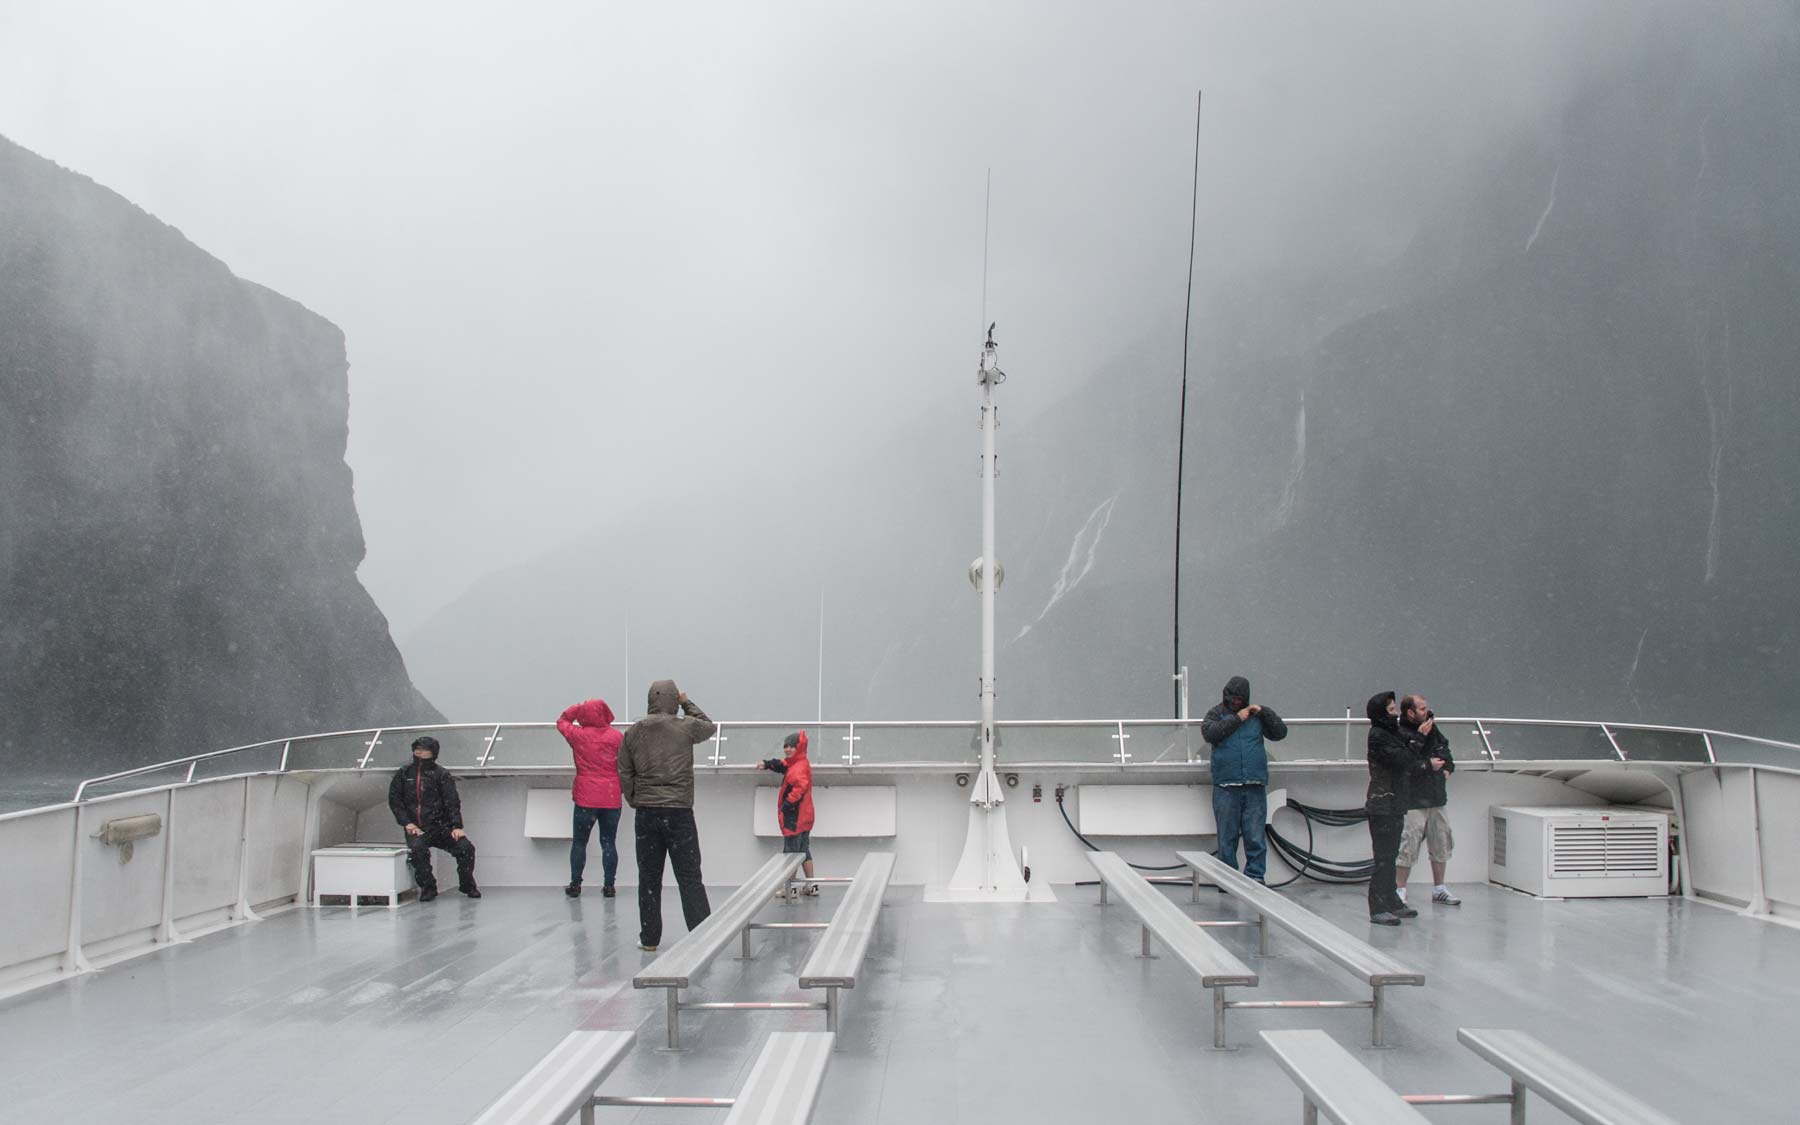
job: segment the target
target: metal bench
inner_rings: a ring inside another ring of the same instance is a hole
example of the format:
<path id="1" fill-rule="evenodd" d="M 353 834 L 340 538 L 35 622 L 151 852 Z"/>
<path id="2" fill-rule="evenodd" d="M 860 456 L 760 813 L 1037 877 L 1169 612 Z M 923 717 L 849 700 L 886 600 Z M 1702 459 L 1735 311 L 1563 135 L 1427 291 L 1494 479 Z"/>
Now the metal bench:
<path id="1" fill-rule="evenodd" d="M 1515 1030 L 1460 1028 L 1457 1039 L 1511 1078 L 1511 1092 L 1499 1095 L 1408 1095 L 1407 1102 L 1430 1105 L 1511 1103 L 1511 1125 L 1521 1125 L 1526 1119 L 1526 1093 L 1528 1089 L 1578 1122 L 1590 1125 L 1672 1125 L 1675 1120 L 1569 1059 L 1566 1053 L 1553 1049 L 1525 1032 Z"/>
<path id="2" fill-rule="evenodd" d="M 560 1125 L 579 1110 L 583 1125 L 592 1125 L 593 1113 L 590 1102 L 598 1085 L 619 1063 L 636 1038 L 631 1031 L 578 1030 L 571 1033 L 475 1120 L 475 1125 Z"/>
<path id="3" fill-rule="evenodd" d="M 1429 1119 L 1411 1106 L 1337 1042 L 1318 1029 L 1261 1032 L 1261 1036 L 1272 1049 L 1279 1064 L 1300 1089 L 1303 1101 L 1301 1121 L 1306 1125 L 1317 1125 L 1320 1112 L 1337 1125 L 1429 1125 Z"/>
<path id="4" fill-rule="evenodd" d="M 826 990 L 827 1031 L 837 1031 L 838 990 L 855 988 L 857 973 L 871 940 L 895 862 L 894 853 L 871 853 L 863 859 L 851 883 L 851 888 L 799 973 L 799 986 L 803 989 L 822 988 Z"/>
<path id="5" fill-rule="evenodd" d="M 1328 1009 L 1366 1008 L 1372 1011 L 1372 1045 L 1383 1047 L 1383 988 L 1398 985 L 1423 986 L 1424 976 L 1309 910 L 1235 870 L 1210 853 L 1182 851 L 1176 854 L 1193 871 L 1192 884 L 1196 901 L 1203 876 L 1257 913 L 1259 933 L 1259 952 L 1267 953 L 1267 926 L 1271 921 L 1371 987 L 1373 997 L 1367 1001 L 1290 1000 L 1284 1001 L 1249 1001 L 1227 1004 L 1228 1008 L 1295 1008 Z"/>
<path id="6" fill-rule="evenodd" d="M 582 1125 L 594 1125 L 596 1107 L 730 1108 L 725 1125 L 764 1125 L 775 1122 L 808 1122 L 813 1114 L 835 1036 L 830 1033 L 776 1033 L 769 1036 L 736 1097 L 629 1096 L 596 1094 L 595 1087 L 613 1070 L 633 1043 L 634 1033 L 627 1031 L 575 1031 L 476 1119 L 475 1125 L 562 1125 L 578 1111 Z"/>
<path id="7" fill-rule="evenodd" d="M 1214 1046 L 1222 1049 L 1226 1046 L 1224 1021 L 1227 1004 L 1223 990 L 1228 987 L 1256 987 L 1259 976 L 1195 924 L 1191 918 L 1113 852 L 1093 852 L 1087 857 L 1101 878 L 1101 903 L 1105 906 L 1109 889 L 1138 916 L 1142 929 L 1142 957 L 1151 957 L 1150 941 L 1153 931 L 1178 958 L 1200 977 L 1202 987 L 1212 990 L 1214 1014 Z"/>
<path id="8" fill-rule="evenodd" d="M 667 1045 L 670 1050 L 680 1049 L 680 1011 L 766 1011 L 825 1010 L 828 1030 L 836 1030 L 838 987 L 853 987 L 855 964 L 848 971 L 849 984 L 836 984 L 829 973 L 820 972 L 818 985 L 806 985 L 803 973 L 802 987 L 826 987 L 825 1001 L 777 1000 L 684 1002 L 679 993 L 729 944 L 734 934 L 740 936 L 743 958 L 751 957 L 751 929 L 802 930 L 829 930 L 837 922 L 757 922 L 753 918 L 769 904 L 776 891 L 794 881 L 794 873 L 804 856 L 797 854 L 782 854 L 772 857 L 700 926 L 650 963 L 633 978 L 634 988 L 663 988 L 667 990 Z M 867 925 L 871 926 L 894 862 L 892 853 L 875 853 L 866 858 L 853 884 L 839 915 L 854 906 L 856 911 L 845 918 L 846 926 L 858 925 L 864 910 L 869 912 Z M 879 886 L 869 895 L 862 894 L 862 872 L 879 875 Z M 859 963 L 867 944 L 866 935 L 860 943 L 851 942 Z"/>

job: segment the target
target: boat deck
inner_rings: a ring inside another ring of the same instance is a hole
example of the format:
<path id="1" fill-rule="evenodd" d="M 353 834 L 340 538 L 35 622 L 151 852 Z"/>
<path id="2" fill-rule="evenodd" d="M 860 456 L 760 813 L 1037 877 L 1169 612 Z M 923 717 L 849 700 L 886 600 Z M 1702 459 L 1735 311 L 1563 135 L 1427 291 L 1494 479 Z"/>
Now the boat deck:
<path id="1" fill-rule="evenodd" d="M 1789 1121 L 1795 1107 L 1792 1045 L 1800 1040 L 1800 931 L 1683 900 L 1541 901 L 1484 885 L 1463 887 L 1461 908 L 1424 906 L 1421 918 L 1395 931 L 1367 925 L 1360 888 L 1289 887 L 1309 907 L 1425 970 L 1428 985 L 1389 991 L 1389 1051 L 1367 1050 L 1367 1012 L 1233 1012 L 1230 1053 L 1211 1051 L 1209 997 L 1174 959 L 1138 960 L 1136 919 L 1118 907 L 1098 909 L 1096 889 L 1058 887 L 1058 903 L 978 906 L 924 903 L 917 888 L 892 887 L 860 987 L 845 995 L 842 1028 L 816 1122 L 1168 1122 L 1292 1122 L 1301 1102 L 1255 1033 L 1272 1027 L 1323 1027 L 1405 1092 L 1498 1092 L 1505 1083 L 1454 1039 L 1458 1025 L 1523 1028 L 1685 1121 Z M 472 1118 L 573 1027 L 638 1029 L 638 1045 L 603 1089 L 632 1094 L 729 1095 L 771 1030 L 823 1028 L 821 1013 L 683 1013 L 684 1052 L 665 1053 L 662 990 L 634 991 L 629 978 L 648 957 L 635 949 L 636 897 L 567 899 L 556 889 L 499 889 L 475 903 L 454 894 L 396 910 L 295 909 L 0 1002 L 0 1080 L 6 1121 L 458 1122 Z M 1274 929 L 1269 961 L 1255 958 L 1253 930 L 1214 930 L 1265 974 L 1260 998 L 1366 998 L 1365 988 Z M 691 998 L 795 997 L 795 977 L 811 934 L 758 931 L 755 961 L 719 957 Z M 599 1121 L 718 1122 L 718 1110 L 601 1109 Z M 840 889 L 828 887 L 821 899 L 768 909 L 793 921 L 826 916 Z M 1471 1124 L 1505 1121 L 1505 1106 L 1434 1110 L 1435 1118 Z M 1238 908 L 1217 894 L 1189 908 L 1185 888 L 1167 891 L 1195 916 L 1233 916 Z M 682 933 L 674 894 L 665 897 L 671 941 Z M 1533 1122 L 1563 1120 L 1540 1101 Z"/>

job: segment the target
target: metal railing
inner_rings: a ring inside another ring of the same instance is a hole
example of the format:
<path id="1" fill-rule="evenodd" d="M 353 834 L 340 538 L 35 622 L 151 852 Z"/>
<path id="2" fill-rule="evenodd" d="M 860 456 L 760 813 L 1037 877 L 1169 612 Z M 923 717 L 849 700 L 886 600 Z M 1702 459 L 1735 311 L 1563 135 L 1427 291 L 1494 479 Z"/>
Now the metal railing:
<path id="1" fill-rule="evenodd" d="M 276 739 L 184 757 L 82 780 L 72 798 L 78 802 L 123 783 L 146 782 L 150 788 L 258 774 L 393 769 L 409 761 L 411 740 L 428 733 L 440 741 L 440 761 L 448 768 L 486 773 L 570 769 L 570 751 L 552 722 L 460 724 L 373 728 Z M 1513 765 L 1529 762 L 1641 762 L 1766 765 L 1800 770 L 1800 744 L 1695 727 L 1568 720 L 1445 717 L 1437 720 L 1458 760 Z M 714 737 L 695 747 L 695 767 L 714 770 L 753 769 L 763 758 L 780 757 L 782 737 L 793 730 L 807 731 L 815 768 L 852 771 L 965 770 L 979 762 L 978 724 L 971 721 L 869 721 L 801 722 L 720 722 Z M 1111 719 L 1107 720 L 1016 720 L 997 723 L 997 757 L 1009 769 L 1067 765 L 1118 770 L 1178 769 L 1208 764 L 1209 748 L 1200 735 L 1200 720 Z M 1363 759 L 1361 732 L 1368 720 L 1349 716 L 1290 719 L 1288 739 L 1267 743 L 1272 764 L 1340 764 Z"/>

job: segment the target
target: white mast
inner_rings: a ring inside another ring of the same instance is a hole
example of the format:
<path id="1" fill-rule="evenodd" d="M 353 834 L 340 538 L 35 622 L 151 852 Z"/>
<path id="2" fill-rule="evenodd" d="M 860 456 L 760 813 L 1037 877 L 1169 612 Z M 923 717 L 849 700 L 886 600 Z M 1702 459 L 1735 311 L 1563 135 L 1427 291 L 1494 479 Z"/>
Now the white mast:
<path id="1" fill-rule="evenodd" d="M 990 325 L 979 363 L 978 379 L 982 390 L 982 554 L 971 568 L 970 576 L 981 598 L 980 726 L 979 730 L 980 770 L 972 785 L 969 827 L 962 856 L 946 890 L 947 898 L 963 901 L 1023 901 L 1027 888 L 1011 849 L 1004 808 L 1004 791 L 995 773 L 995 596 L 1004 574 L 996 558 L 995 499 L 997 416 L 993 391 L 1006 377 L 997 364 L 997 348 Z"/>

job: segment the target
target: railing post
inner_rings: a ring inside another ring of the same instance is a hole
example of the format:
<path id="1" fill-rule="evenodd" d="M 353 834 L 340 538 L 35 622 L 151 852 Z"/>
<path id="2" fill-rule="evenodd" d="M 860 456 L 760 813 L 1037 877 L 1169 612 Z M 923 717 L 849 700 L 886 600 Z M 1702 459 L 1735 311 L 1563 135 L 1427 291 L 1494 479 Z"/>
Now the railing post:
<path id="1" fill-rule="evenodd" d="M 284 742 L 280 761 L 277 772 L 286 773 L 291 745 L 291 739 Z"/>
<path id="2" fill-rule="evenodd" d="M 858 737 L 855 732 L 855 723 L 851 722 L 849 726 L 849 732 L 843 739 L 847 744 L 847 753 L 842 756 L 847 765 L 854 768 L 857 757 L 855 746 Z"/>
<path id="3" fill-rule="evenodd" d="M 366 747 L 364 755 L 357 765 L 358 770 L 366 767 L 372 755 L 374 747 L 380 745 L 382 730 L 378 729 L 374 733 Z"/>
<path id="4" fill-rule="evenodd" d="M 64 971 L 70 973 L 92 971 L 92 966 L 83 955 L 81 947 L 83 842 L 82 824 L 84 807 L 78 803 L 74 809 L 74 832 L 73 861 L 71 865 L 71 887 L 66 949 L 63 962 Z"/>
<path id="5" fill-rule="evenodd" d="M 198 758 L 190 762 L 189 767 L 183 784 L 191 784 L 193 781 L 198 762 Z"/>
<path id="6" fill-rule="evenodd" d="M 1705 746 L 1710 764 L 1717 765 L 1717 758 L 1710 738 L 1710 734 L 1703 732 L 1702 736 Z"/>
<path id="7" fill-rule="evenodd" d="M 243 781 L 242 815 L 240 837 L 240 856 L 237 901 L 233 911 L 238 921 L 261 921 L 260 917 L 254 912 L 248 900 L 251 809 L 251 777 L 246 776 Z"/>
<path id="8" fill-rule="evenodd" d="M 719 767 L 724 760 L 724 756 L 722 752 L 722 743 L 726 740 L 725 731 L 725 724 L 716 724 L 713 741 L 713 751 L 710 764 L 715 768 Z"/>
<path id="9" fill-rule="evenodd" d="M 167 944 L 181 940 L 173 925 L 174 868 L 176 860 L 174 840 L 175 804 L 176 789 L 172 786 L 166 790 L 167 796 L 166 814 L 163 829 L 165 840 L 163 859 L 164 864 L 161 915 L 157 930 L 157 942 Z"/>
<path id="10" fill-rule="evenodd" d="M 1474 720 L 1476 729 L 1483 743 L 1486 754 L 1490 763 L 1497 761 L 1499 757 L 1492 747 L 1491 741 L 1483 723 L 1480 719 Z"/>
<path id="11" fill-rule="evenodd" d="M 485 768 L 493 753 L 493 748 L 496 743 L 503 740 L 500 733 L 501 727 L 497 723 L 488 737 L 482 753 L 476 764 L 478 768 Z"/>
<path id="12" fill-rule="evenodd" d="M 1127 749 L 1127 740 L 1130 736 L 1125 730 L 1122 720 L 1116 722 L 1116 732 L 1113 736 L 1118 744 L 1118 749 L 1115 755 L 1122 769 L 1126 766 L 1131 756 Z"/>
<path id="13" fill-rule="evenodd" d="M 1351 731 L 1353 719 L 1352 710 L 1348 705 L 1345 709 L 1344 734 L 1344 761 L 1351 761 Z"/>
<path id="14" fill-rule="evenodd" d="M 1606 724 L 1600 723 L 1600 728 L 1609 741 L 1615 754 L 1621 762 L 1630 760 L 1627 754 L 1618 743 L 1616 739 Z"/>

